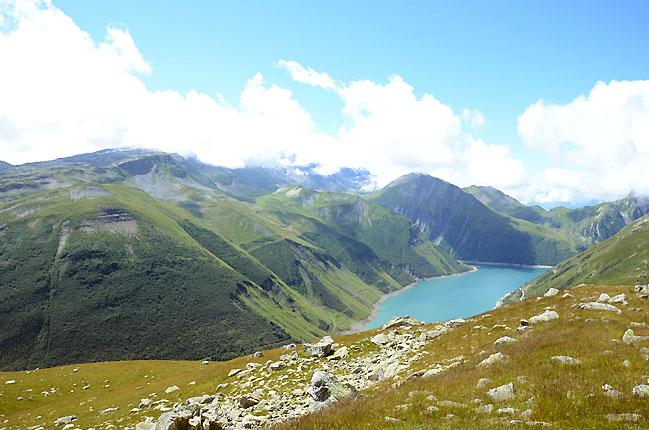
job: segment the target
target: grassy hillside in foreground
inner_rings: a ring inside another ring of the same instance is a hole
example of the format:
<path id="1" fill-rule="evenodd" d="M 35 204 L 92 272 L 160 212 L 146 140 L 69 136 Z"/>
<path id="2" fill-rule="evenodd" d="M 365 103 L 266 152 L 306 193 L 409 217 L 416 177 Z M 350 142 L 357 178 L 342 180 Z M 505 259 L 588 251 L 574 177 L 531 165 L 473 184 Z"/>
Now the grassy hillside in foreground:
<path id="1" fill-rule="evenodd" d="M 541 276 L 532 280 L 506 296 L 504 302 L 509 303 L 519 300 L 523 297 L 530 297 L 542 294 L 552 288 L 562 289 L 584 283 L 611 284 L 645 284 L 649 282 L 649 215 L 645 215 L 607 240 L 592 247 L 586 251 L 561 263 Z"/>
<path id="2" fill-rule="evenodd" d="M 336 338 L 336 349 L 349 348 L 349 356 L 338 361 L 307 358 L 298 346 L 296 360 L 280 359 L 286 352 L 281 348 L 265 351 L 262 358 L 241 357 L 228 362 L 203 364 L 197 361 L 144 361 L 96 363 L 19 372 L 0 372 L 0 417 L 6 430 L 25 429 L 35 425 L 51 429 L 56 418 L 76 414 L 75 428 L 87 429 L 132 428 L 147 417 L 158 418 L 167 407 L 205 393 L 214 396 L 224 423 L 241 422 L 247 417 L 251 428 L 258 428 L 265 422 L 277 423 L 279 406 L 272 399 L 277 395 L 288 412 L 300 409 L 310 402 L 304 390 L 314 372 L 325 368 L 340 379 L 356 384 L 364 396 L 342 400 L 321 411 L 269 427 L 277 430 L 362 429 L 370 428 L 409 429 L 517 429 L 540 428 L 580 429 L 644 429 L 649 419 L 648 397 L 641 398 L 630 394 L 635 386 L 647 383 L 646 357 L 649 340 L 626 344 L 620 340 L 630 325 L 638 336 L 649 336 L 649 328 L 639 323 L 648 319 L 646 309 L 648 299 L 637 296 L 632 287 L 590 285 L 569 289 L 570 297 L 553 296 L 527 300 L 470 318 L 462 325 L 452 328 L 445 324 L 417 325 L 365 332 Z M 625 292 L 629 303 L 617 312 L 578 309 L 575 305 L 597 299 L 601 292 L 613 296 Z M 260 387 L 261 402 L 237 414 L 228 408 L 242 396 Z M 546 309 L 557 311 L 558 320 L 536 324 L 521 332 L 516 330 L 520 321 L 542 313 Z M 404 365 L 395 375 L 373 382 L 368 376 L 388 362 Z M 489 389 L 513 383 L 513 398 L 494 402 L 487 393 Z M 497 351 L 509 358 L 491 366 L 477 366 L 481 361 Z M 376 346 L 369 338 L 383 332 L 392 341 L 383 347 Z M 579 364 L 569 365 L 553 360 L 553 356 L 569 356 L 578 360 Z M 266 369 L 269 362 L 286 361 L 287 368 L 274 371 Z M 257 366 L 242 376 L 227 376 L 232 369 L 245 369 Z M 504 336 L 515 338 L 515 342 L 498 346 L 493 343 Z M 438 369 L 429 377 L 412 376 L 431 369 Z M 139 408 L 142 398 L 150 398 L 154 404 Z M 176 392 L 164 393 L 171 386 L 180 387 Z M 115 407 L 120 409 L 102 414 L 98 412 Z"/>

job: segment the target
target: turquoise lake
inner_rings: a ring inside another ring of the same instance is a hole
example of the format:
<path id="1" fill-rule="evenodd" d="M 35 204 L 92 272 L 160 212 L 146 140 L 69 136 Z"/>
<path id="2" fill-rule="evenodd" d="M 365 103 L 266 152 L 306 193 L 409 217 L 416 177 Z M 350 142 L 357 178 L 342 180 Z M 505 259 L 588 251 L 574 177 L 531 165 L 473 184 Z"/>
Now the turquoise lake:
<path id="1" fill-rule="evenodd" d="M 381 326 L 394 316 L 410 315 L 423 321 L 430 322 L 443 321 L 461 317 L 465 318 L 485 312 L 493 308 L 498 300 L 508 293 L 548 270 L 547 268 L 510 266 L 473 265 L 479 270 L 464 275 L 446 278 L 422 281 L 412 288 L 396 296 L 388 298 L 382 305 L 376 319 L 368 323 L 364 330 L 374 329 Z"/>

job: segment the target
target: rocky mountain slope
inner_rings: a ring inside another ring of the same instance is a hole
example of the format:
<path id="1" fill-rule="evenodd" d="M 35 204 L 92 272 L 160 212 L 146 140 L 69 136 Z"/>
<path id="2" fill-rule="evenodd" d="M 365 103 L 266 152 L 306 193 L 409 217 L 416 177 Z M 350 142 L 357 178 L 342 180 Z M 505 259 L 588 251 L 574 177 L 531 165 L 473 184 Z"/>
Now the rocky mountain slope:
<path id="1" fill-rule="evenodd" d="M 649 287 L 587 285 L 510 305 L 469 319 L 427 324 L 406 317 L 394 319 L 378 330 L 334 338 L 325 337 L 316 343 L 285 346 L 224 362 L 199 361 L 189 362 L 151 361 L 101 363 L 17 372 L 0 373 L 0 400 L 2 425 L 7 430 L 31 428 L 172 430 L 268 428 L 297 430 L 331 428 L 449 429 L 604 428 L 610 429 L 647 428 L 649 393 L 647 366 L 649 358 L 649 326 L 646 322 Z"/>
<path id="2" fill-rule="evenodd" d="M 398 255 L 388 255 L 379 234 L 365 235 L 331 221 L 317 215 L 289 210 L 273 210 L 224 194 L 216 168 L 200 165 L 173 155 L 140 151 L 105 151 L 50 162 L 8 167 L 0 176 L 0 228 L 0 358 L 0 369 L 52 366 L 65 363 L 140 358 L 228 359 L 260 347 L 307 340 L 349 328 L 352 323 L 366 317 L 380 296 L 424 277 L 453 273 L 468 269 L 419 236 L 407 219 L 391 213 L 380 215 L 392 241 L 399 244 Z M 232 179 L 228 194 L 262 192 L 248 183 Z"/>
<path id="3" fill-rule="evenodd" d="M 582 249 L 581 241 L 577 241 L 566 235 L 547 227 L 504 215 L 488 208 L 472 195 L 453 185 L 427 175 L 417 174 L 410 174 L 395 180 L 385 188 L 369 197 L 370 201 L 405 216 L 412 222 L 434 243 L 454 257 L 463 260 L 486 262 L 525 264 L 541 264 L 552 265 L 575 254 Z"/>
<path id="4" fill-rule="evenodd" d="M 649 212 L 649 199 L 632 194 L 612 202 L 607 202 L 596 205 L 573 209 L 562 207 L 557 207 L 547 211 L 539 206 L 526 206 L 511 197 L 492 187 L 472 186 L 463 190 L 473 195 L 485 205 L 495 211 L 509 216 L 549 227 L 569 235 L 586 246 L 591 246 L 609 238 L 627 225 Z"/>
<path id="5" fill-rule="evenodd" d="M 646 284 L 649 280 L 649 215 L 645 215 L 626 227 L 610 238 L 590 248 L 586 251 L 561 263 L 541 276 L 527 283 L 504 298 L 503 302 L 508 303 L 537 295 L 543 294 L 552 288 L 559 289 L 586 283 L 611 284 Z"/>

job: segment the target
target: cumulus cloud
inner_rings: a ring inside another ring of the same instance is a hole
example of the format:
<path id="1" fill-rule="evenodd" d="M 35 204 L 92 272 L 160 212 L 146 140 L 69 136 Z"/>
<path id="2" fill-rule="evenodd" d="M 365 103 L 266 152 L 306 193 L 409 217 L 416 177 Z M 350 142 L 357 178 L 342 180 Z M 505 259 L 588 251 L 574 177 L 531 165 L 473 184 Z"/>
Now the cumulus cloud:
<path id="1" fill-rule="evenodd" d="M 466 124 L 473 128 L 478 128 L 486 126 L 486 119 L 480 111 L 476 110 L 470 110 L 465 108 L 462 112 L 461 117 L 465 124 Z"/>
<path id="2" fill-rule="evenodd" d="M 649 81 L 612 81 L 608 83 L 598 82 L 587 95 L 581 95 L 565 105 L 557 105 L 541 100 L 530 106 L 518 119 L 518 130 L 524 143 L 529 147 L 547 154 L 556 168 L 544 171 L 540 179 L 548 184 L 555 193 L 572 197 L 568 201 L 573 201 L 585 195 L 593 199 L 607 200 L 621 196 L 632 190 L 642 194 L 649 194 L 649 182 L 644 179 L 649 168 Z"/>
<path id="3" fill-rule="evenodd" d="M 294 165 L 317 164 L 321 172 L 331 173 L 344 166 L 370 169 L 380 187 L 402 174 L 418 171 L 435 175 L 459 185 L 483 183 L 501 187 L 518 187 L 525 176 L 522 164 L 510 156 L 508 146 L 487 144 L 464 130 L 463 125 L 479 126 L 485 122 L 482 113 L 475 111 L 460 115 L 429 93 L 417 98 L 412 87 L 396 74 L 383 83 L 364 80 L 344 83 L 293 61 L 279 61 L 296 82 L 317 86 L 337 94 L 343 102 L 342 127 L 334 134 L 318 133 L 311 117 L 290 90 L 265 81 L 259 73 L 249 79 L 236 105 L 196 91 L 181 94 L 172 90 L 151 92 L 139 77 L 152 70 L 126 28 L 108 27 L 104 41 L 95 41 L 49 1 L 4 1 L 0 5 L 0 57 L 3 65 L 0 70 L 0 158 L 13 164 L 48 159 L 111 147 L 149 147 L 184 154 L 194 154 L 205 162 L 232 167 L 248 165 Z"/>

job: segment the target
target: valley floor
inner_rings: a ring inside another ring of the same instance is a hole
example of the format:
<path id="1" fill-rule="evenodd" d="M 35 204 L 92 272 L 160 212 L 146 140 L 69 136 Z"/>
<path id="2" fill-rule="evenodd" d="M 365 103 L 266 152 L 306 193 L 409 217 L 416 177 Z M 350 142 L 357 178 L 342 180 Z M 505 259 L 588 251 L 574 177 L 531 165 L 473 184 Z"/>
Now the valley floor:
<path id="1" fill-rule="evenodd" d="M 155 422 L 163 412 L 179 411 L 179 404 L 198 404 L 196 412 L 216 408 L 222 428 L 255 428 L 268 425 L 279 430 L 388 428 L 392 429 L 571 428 L 588 429 L 647 428 L 649 421 L 649 326 L 647 293 L 634 291 L 634 287 L 589 285 L 565 290 L 553 296 L 532 298 L 462 321 L 422 325 L 409 320 L 388 328 L 338 337 L 333 345 L 334 356 L 310 357 L 299 345 L 295 351 L 280 348 L 263 352 L 263 357 L 243 357 L 223 363 L 148 361 L 100 363 L 0 374 L 0 429 L 136 429 L 136 423 Z M 338 381 L 329 381 L 329 400 L 322 402 L 320 383 L 312 379 L 317 370 L 329 373 Z M 54 427 L 55 420 L 72 414 L 78 418 L 66 426 Z M 354 397 L 350 385 L 361 394 Z"/>

